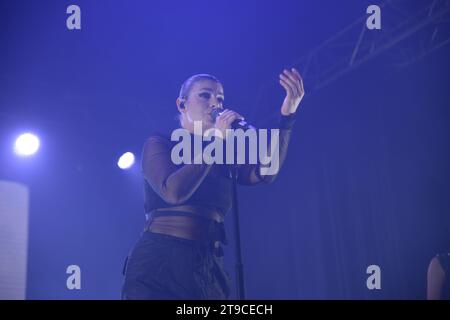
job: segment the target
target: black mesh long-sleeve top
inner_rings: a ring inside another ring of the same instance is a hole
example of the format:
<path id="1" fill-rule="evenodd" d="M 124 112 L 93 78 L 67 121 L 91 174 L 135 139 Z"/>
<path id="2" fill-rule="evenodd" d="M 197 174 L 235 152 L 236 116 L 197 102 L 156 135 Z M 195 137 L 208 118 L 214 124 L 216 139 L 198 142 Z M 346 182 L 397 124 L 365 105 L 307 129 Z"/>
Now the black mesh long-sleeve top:
<path id="1" fill-rule="evenodd" d="M 232 206 L 232 182 L 227 164 L 183 164 L 177 165 L 172 162 L 171 155 L 171 150 L 179 142 L 171 141 L 169 137 L 162 135 L 152 135 L 145 144 L 143 152 L 142 166 L 144 177 L 145 212 L 148 213 L 155 209 L 173 207 L 181 205 L 194 205 L 215 206 L 225 215 Z M 257 164 L 246 164 L 238 165 L 238 183 L 245 185 L 255 185 L 272 182 L 278 175 L 260 175 L 260 169 L 262 165 L 258 162 Z M 281 168 L 287 153 L 292 129 L 296 119 L 296 113 L 288 116 L 281 115 L 278 126 L 279 130 L 279 168 Z"/>

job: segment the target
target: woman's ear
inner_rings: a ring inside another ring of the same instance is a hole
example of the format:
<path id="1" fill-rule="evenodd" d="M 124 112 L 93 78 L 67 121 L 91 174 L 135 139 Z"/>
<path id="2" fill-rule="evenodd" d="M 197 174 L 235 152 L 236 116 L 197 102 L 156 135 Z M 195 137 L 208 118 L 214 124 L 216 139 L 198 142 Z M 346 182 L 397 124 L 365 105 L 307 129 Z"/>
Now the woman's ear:
<path id="1" fill-rule="evenodd" d="M 185 99 L 179 98 L 177 98 L 176 103 L 180 112 L 183 112 L 186 108 L 185 103 Z"/>

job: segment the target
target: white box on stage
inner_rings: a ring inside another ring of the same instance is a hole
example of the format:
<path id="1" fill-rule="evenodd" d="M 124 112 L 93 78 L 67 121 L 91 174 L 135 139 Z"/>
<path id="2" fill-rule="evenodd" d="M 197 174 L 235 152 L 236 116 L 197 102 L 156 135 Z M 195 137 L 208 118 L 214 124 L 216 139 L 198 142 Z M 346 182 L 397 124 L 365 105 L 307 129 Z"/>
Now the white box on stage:
<path id="1" fill-rule="evenodd" d="M 13 182 L 0 180 L 0 299 L 26 299 L 27 254 L 28 244 L 28 222 L 29 200 L 29 189 L 24 185 Z"/>

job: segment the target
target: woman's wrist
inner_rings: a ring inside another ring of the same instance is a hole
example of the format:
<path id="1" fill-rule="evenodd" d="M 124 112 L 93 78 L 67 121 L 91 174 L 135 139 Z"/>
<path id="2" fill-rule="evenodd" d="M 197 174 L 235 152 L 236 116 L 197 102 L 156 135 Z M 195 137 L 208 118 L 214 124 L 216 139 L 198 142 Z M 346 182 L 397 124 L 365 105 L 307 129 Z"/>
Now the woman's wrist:
<path id="1" fill-rule="evenodd" d="M 292 113 L 288 111 L 286 111 L 283 109 L 281 109 L 281 115 L 284 116 L 288 116 L 294 113 L 296 112 L 294 112 Z"/>
<path id="2" fill-rule="evenodd" d="M 284 115 L 282 112 L 279 121 L 279 128 L 282 129 L 292 129 L 296 120 L 296 113 L 294 112 L 295 113 L 291 113 L 288 115 Z"/>

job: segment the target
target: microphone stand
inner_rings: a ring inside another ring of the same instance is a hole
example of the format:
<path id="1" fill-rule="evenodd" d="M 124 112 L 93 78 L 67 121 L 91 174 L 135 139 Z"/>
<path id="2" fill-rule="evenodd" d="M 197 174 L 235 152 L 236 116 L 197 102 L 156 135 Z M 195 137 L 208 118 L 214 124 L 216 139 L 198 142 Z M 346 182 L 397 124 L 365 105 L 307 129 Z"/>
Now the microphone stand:
<path id="1" fill-rule="evenodd" d="M 236 280 L 237 298 L 240 300 L 245 300 L 246 296 L 245 291 L 244 274 L 242 258 L 241 243 L 240 234 L 239 213 L 237 191 L 237 183 L 238 169 L 238 165 L 234 163 L 229 166 L 229 168 L 232 180 L 232 198 L 233 216 L 233 220 L 235 232 L 234 236 L 235 247 L 236 269 Z"/>
<path id="2" fill-rule="evenodd" d="M 233 218 L 235 233 L 234 241 L 235 245 L 236 271 L 236 280 L 237 298 L 240 300 L 245 300 L 246 296 L 245 292 L 244 273 L 242 258 L 241 243 L 240 234 L 239 213 L 238 204 L 237 189 L 238 167 L 235 160 L 231 165 L 228 166 L 230 174 L 232 181 L 232 196 Z M 248 124 L 243 120 L 235 120 L 236 124 L 232 123 L 233 129 L 236 126 L 240 126 L 240 128 L 250 128 L 255 129 L 254 127 Z M 214 109 L 211 113 L 212 118 L 215 120 L 220 114 L 220 109 Z"/>

